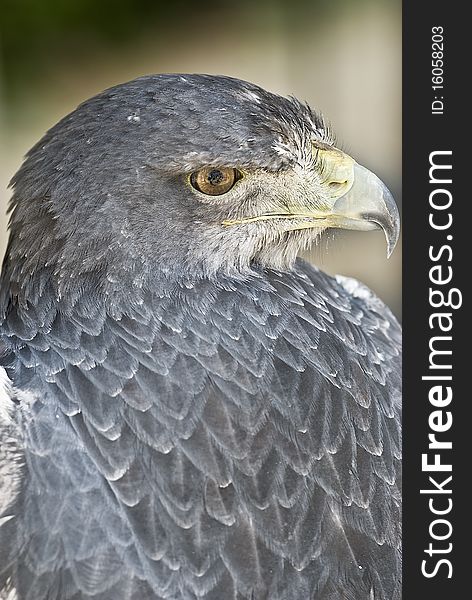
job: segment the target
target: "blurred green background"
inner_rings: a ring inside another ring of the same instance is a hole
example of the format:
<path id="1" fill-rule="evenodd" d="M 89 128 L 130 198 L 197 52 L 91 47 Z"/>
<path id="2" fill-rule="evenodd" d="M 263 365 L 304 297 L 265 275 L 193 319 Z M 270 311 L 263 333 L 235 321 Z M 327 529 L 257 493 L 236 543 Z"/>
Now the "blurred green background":
<path id="1" fill-rule="evenodd" d="M 231 75 L 251 81 L 277 93 L 296 96 L 322 112 L 332 124 L 340 146 L 383 179 L 401 205 L 401 0 L 317 0 L 216 2 L 129 0 L 2 0 L 0 44 L 0 256 L 4 251 L 6 241 L 8 182 L 20 164 L 24 154 L 54 123 L 84 100 L 105 88 L 147 73 L 168 72 L 200 72 Z M 401 243 L 387 262 L 384 241 L 380 232 L 356 233 L 331 231 L 307 257 L 326 271 L 356 277 L 368 285 L 388 303 L 397 315 L 401 315 Z"/>

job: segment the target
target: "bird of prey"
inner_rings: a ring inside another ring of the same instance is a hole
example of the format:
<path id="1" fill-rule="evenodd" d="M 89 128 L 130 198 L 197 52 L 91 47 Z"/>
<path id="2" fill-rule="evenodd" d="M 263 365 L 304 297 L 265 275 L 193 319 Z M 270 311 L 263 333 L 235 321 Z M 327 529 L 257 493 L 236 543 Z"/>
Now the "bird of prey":
<path id="1" fill-rule="evenodd" d="M 283 98 L 249 83 L 223 76 L 166 74 L 143 77 L 100 93 L 60 121 L 30 151 L 12 183 L 10 238 L 1 276 L 0 309 L 1 366 L 0 449 L 0 588 L 2 596 L 26 600 L 390 600 L 400 597 L 400 327 L 388 308 L 362 284 L 344 277 L 332 278 L 296 257 L 328 228 L 384 229 L 390 253 L 398 237 L 399 219 L 394 201 L 381 180 L 337 148 L 322 117 L 294 98 Z"/>

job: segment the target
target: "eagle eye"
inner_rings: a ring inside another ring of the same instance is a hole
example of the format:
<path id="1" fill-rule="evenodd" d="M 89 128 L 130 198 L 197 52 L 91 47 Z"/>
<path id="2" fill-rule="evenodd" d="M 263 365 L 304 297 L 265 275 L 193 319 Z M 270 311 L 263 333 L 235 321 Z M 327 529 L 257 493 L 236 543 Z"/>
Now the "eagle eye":
<path id="1" fill-rule="evenodd" d="M 228 192 L 242 175 L 237 169 L 226 167 L 205 167 L 191 174 L 190 178 L 190 182 L 193 187 L 202 193 L 209 195 L 220 195 Z"/>

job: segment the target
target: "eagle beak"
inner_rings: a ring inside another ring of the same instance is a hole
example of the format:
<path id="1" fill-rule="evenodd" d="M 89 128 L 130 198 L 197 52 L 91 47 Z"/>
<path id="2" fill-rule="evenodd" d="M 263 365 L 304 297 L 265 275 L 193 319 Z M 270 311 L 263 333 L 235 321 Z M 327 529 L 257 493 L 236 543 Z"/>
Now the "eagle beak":
<path id="1" fill-rule="evenodd" d="M 398 240 L 400 228 L 400 219 L 398 209 L 391 193 L 382 181 L 373 173 L 357 163 L 353 163 L 352 176 L 352 184 L 347 192 L 337 198 L 330 212 L 329 221 L 329 227 L 366 231 L 381 228 L 384 232 L 387 243 L 387 256 L 390 257 Z"/>

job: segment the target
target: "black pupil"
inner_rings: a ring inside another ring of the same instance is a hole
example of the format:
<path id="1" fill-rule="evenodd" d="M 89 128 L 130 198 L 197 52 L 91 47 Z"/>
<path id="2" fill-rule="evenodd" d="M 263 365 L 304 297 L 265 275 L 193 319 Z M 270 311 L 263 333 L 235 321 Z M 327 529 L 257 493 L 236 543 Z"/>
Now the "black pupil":
<path id="1" fill-rule="evenodd" d="M 222 171 L 217 169 L 213 169 L 208 175 L 208 182 L 212 185 L 216 185 L 221 184 L 224 180 L 224 175 Z"/>

